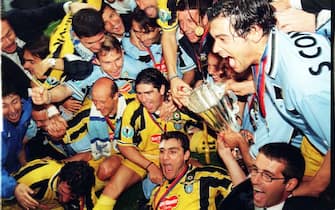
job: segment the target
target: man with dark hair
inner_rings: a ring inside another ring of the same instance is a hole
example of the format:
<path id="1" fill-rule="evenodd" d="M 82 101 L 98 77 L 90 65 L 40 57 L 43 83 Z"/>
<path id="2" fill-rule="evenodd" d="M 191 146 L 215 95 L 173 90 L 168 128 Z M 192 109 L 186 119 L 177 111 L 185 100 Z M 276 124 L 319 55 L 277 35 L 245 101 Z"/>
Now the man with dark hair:
<path id="1" fill-rule="evenodd" d="M 245 72 L 251 66 L 255 83 L 256 92 L 251 103 L 250 115 L 261 120 L 268 133 L 272 132 L 281 127 L 282 123 L 274 124 L 270 127 L 267 123 L 274 116 L 266 111 L 274 108 L 289 126 L 300 131 L 306 138 L 301 142 L 301 148 L 307 149 L 301 151 L 314 151 L 313 156 L 304 152 L 304 158 L 317 160 L 319 169 L 314 175 L 306 177 L 299 187 L 294 190 L 293 195 L 302 195 L 317 196 L 326 189 L 330 181 L 330 118 L 331 114 L 330 91 L 331 66 L 330 61 L 330 44 L 326 37 L 314 33 L 298 32 L 287 34 L 275 28 L 276 21 L 273 9 L 268 0 L 218 0 L 209 11 L 210 25 L 210 32 L 215 40 L 213 51 L 226 59 L 230 67 L 236 72 Z M 225 139 L 230 146 L 239 146 L 245 159 L 250 159 L 248 142 Z M 312 166 L 308 160 L 306 169 Z M 306 44 L 312 39 L 314 44 Z M 271 103 L 264 102 L 269 98 Z"/>
<path id="2" fill-rule="evenodd" d="M 38 205 L 28 207 L 31 208 L 53 208 L 62 206 L 71 209 L 79 209 L 79 206 L 83 208 L 84 206 L 88 209 L 92 209 L 93 205 L 92 195 L 92 188 L 94 187 L 95 183 L 94 169 L 85 161 L 76 161 L 63 164 L 53 160 L 36 159 L 28 163 L 17 172 L 14 177 L 18 183 L 30 186 L 34 193 L 32 197 L 38 201 Z"/>
<path id="3" fill-rule="evenodd" d="M 23 64 L 23 53 L 22 48 L 25 44 L 25 42 L 35 40 L 43 34 L 43 30 L 47 28 L 48 24 L 65 16 L 66 12 L 70 11 L 70 3 L 71 5 L 71 9 L 81 7 L 81 3 L 65 2 L 67 3 L 56 3 L 35 9 L 29 10 L 24 10 L 14 9 L 6 13 L 1 15 L 1 43 L 2 77 L 3 80 L 7 80 L 16 81 L 19 86 L 25 91 L 30 87 L 30 82 L 24 71 Z M 10 68 L 13 71 L 7 71 L 11 65 L 16 67 Z M 25 98 L 28 96 L 27 91 L 24 96 Z"/>
<path id="4" fill-rule="evenodd" d="M 126 53 L 133 58 L 149 65 L 150 66 L 155 68 L 162 72 L 166 78 L 168 78 L 166 65 L 165 60 L 163 56 L 162 47 L 160 42 L 161 38 L 161 29 L 157 23 L 156 18 L 149 18 L 144 11 L 136 8 L 132 14 L 130 36 L 126 37 L 122 40 L 122 45 Z M 181 46 L 178 46 L 177 73 L 181 78 L 188 83 L 193 82 L 194 76 L 194 72 L 195 64 L 189 55 L 185 51 Z"/>
<path id="5" fill-rule="evenodd" d="M 100 50 L 105 38 L 104 29 L 104 23 L 99 11 L 93 8 L 83 8 L 76 12 L 70 20 L 67 15 L 63 21 L 63 22 L 67 20 L 67 25 L 61 25 L 56 29 L 65 31 L 61 32 L 57 31 L 50 39 L 51 58 L 47 58 L 42 62 L 45 63 L 38 73 L 39 77 L 44 74 L 50 68 L 59 73 L 57 81 L 74 79 L 72 80 L 82 80 L 89 76 L 93 71 L 93 65 L 92 61 L 96 58 L 96 55 Z M 46 87 L 36 87 L 32 89 L 33 103 L 40 104 L 59 102 L 71 96 L 71 91 L 66 91 L 69 89 L 65 83 L 57 82 L 58 88 L 64 91 L 60 94 L 53 94 L 47 91 Z M 87 88 L 82 90 L 80 98 L 73 98 L 77 100 L 77 104 L 71 102 L 79 107 L 78 103 L 83 102 L 87 92 Z M 68 112 L 68 118 L 71 118 L 79 110 L 74 108 L 74 112 Z M 34 100 L 34 96 L 40 97 L 39 101 Z M 48 95 L 47 101 L 42 97 Z M 84 4 L 88 7 L 90 5 Z"/>
<path id="6" fill-rule="evenodd" d="M 183 113 L 175 108 L 171 101 L 167 101 L 168 97 L 169 83 L 162 73 L 155 69 L 149 68 L 141 71 L 137 76 L 135 83 L 136 94 L 138 99 L 127 105 L 122 118 L 121 132 L 120 139 L 117 143 L 120 151 L 125 158 L 116 173 L 107 184 L 95 207 L 98 210 L 110 209 L 114 207 L 116 200 L 124 190 L 143 179 L 147 174 L 152 182 L 159 185 L 163 180 L 163 176 L 159 167 L 158 158 L 159 152 L 158 147 L 161 137 L 164 132 L 176 130 L 183 131 L 184 124 L 188 121 L 195 121 L 194 119 Z"/>
<path id="7" fill-rule="evenodd" d="M 110 35 L 105 35 L 104 40 L 101 44 L 101 49 L 97 55 L 99 65 L 93 65 L 93 71 L 86 78 L 80 79 L 70 79 L 61 85 L 56 87 L 51 90 L 44 89 L 41 93 L 40 88 L 33 88 L 32 93 L 32 98 L 35 104 L 44 104 L 48 102 L 59 102 L 72 95 L 74 99 L 82 101 L 95 81 L 101 77 L 108 77 L 114 80 L 118 87 L 120 92 L 125 93 L 134 93 L 134 86 L 133 82 L 135 79 L 137 74 L 143 69 L 149 67 L 144 63 L 140 62 L 124 54 L 121 44 L 116 38 Z"/>
<path id="8" fill-rule="evenodd" d="M 227 210 L 234 209 L 252 210 L 265 209 L 291 209 L 295 206 L 293 209 L 320 209 L 324 210 L 328 209 L 317 199 L 313 197 L 292 197 L 291 195 L 294 189 L 296 189 L 302 181 L 304 175 L 305 165 L 304 157 L 299 149 L 291 145 L 284 143 L 270 143 L 261 147 L 254 163 L 249 168 L 250 178 L 235 187 L 227 198 L 222 201 L 219 208 Z M 219 153 L 222 158 L 223 159 L 227 158 L 226 155 L 223 141 L 220 141 Z M 232 177 L 240 172 L 236 171 L 229 171 Z M 296 201 L 301 201 L 298 208 Z"/>
<path id="9" fill-rule="evenodd" d="M 49 37 L 43 35 L 34 41 L 30 41 L 25 44 L 23 48 L 23 52 L 24 52 L 23 56 L 24 60 L 23 67 L 34 75 L 33 70 L 34 72 L 34 64 L 41 62 L 41 60 L 47 57 L 49 53 Z"/>
<path id="10" fill-rule="evenodd" d="M 31 199 L 32 190 L 26 185 L 17 183 L 11 174 L 17 171 L 21 165 L 19 158 L 19 153 L 21 152 L 23 145 L 23 139 L 27 131 L 31 116 L 32 105 L 30 100 L 26 100 L 21 97 L 22 92 L 19 92 L 13 81 L 8 81 L 4 80 L 2 84 L 2 115 L 3 119 L 2 121 L 3 129 L 1 133 L 1 199 L 11 199 L 14 195 L 18 197 L 19 200 L 24 198 Z M 21 203 L 25 207 L 29 207 L 31 203 L 26 205 Z M 33 205 L 37 203 L 33 201 Z"/>
<path id="11" fill-rule="evenodd" d="M 211 166 L 199 167 L 195 167 L 189 164 L 188 162 L 190 155 L 189 139 L 185 134 L 179 131 L 171 131 L 163 134 L 159 147 L 159 161 L 164 176 L 166 180 L 158 187 L 153 191 L 150 204 L 153 210 L 154 209 L 216 209 L 215 199 L 220 196 L 222 197 L 226 197 L 232 188 L 232 182 L 227 172 L 222 168 Z"/>
<path id="12" fill-rule="evenodd" d="M 210 0 L 206 1 L 198 0 L 180 0 L 177 5 L 177 16 L 180 30 L 184 36 L 178 40 L 179 45 L 183 48 L 192 59 L 196 65 L 196 71 L 194 80 L 191 87 L 199 80 L 204 80 L 207 76 L 207 57 L 212 48 L 213 43 L 213 39 L 209 33 L 209 25 L 206 12 L 208 7 L 211 5 L 212 1 Z"/>
<path id="13" fill-rule="evenodd" d="M 131 23 L 131 17 L 130 19 L 131 14 L 120 14 L 111 6 L 107 3 L 103 2 L 101 7 L 100 12 L 104 21 L 104 23 L 105 31 L 111 35 L 115 37 L 121 42 L 125 35 L 129 32 Z"/>
<path id="14" fill-rule="evenodd" d="M 75 48 L 81 57 L 85 59 L 84 55 L 80 49 L 82 47 L 78 44 L 80 43 L 89 50 L 93 53 L 98 53 L 101 48 L 101 44 L 104 39 L 104 23 L 102 18 L 100 14 L 97 10 L 90 8 L 82 9 L 75 14 L 72 19 L 72 31 L 70 33 Z M 79 43 L 74 40 L 79 39 Z"/>

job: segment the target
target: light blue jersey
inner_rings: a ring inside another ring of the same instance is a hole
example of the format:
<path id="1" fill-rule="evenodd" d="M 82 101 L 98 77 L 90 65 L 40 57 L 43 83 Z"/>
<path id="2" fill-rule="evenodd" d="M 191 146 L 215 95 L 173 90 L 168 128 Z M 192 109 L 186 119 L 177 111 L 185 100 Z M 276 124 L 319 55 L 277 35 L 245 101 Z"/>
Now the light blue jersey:
<path id="1" fill-rule="evenodd" d="M 266 94 L 268 94 L 273 104 L 283 118 L 290 124 L 301 131 L 309 140 L 315 148 L 319 150 L 322 154 L 326 154 L 330 147 L 330 112 L 331 108 L 330 103 L 330 83 L 331 75 L 330 52 L 330 44 L 326 37 L 317 34 L 304 32 L 296 32 L 287 34 L 274 30 L 270 33 L 267 48 L 268 61 L 265 68 L 266 74 L 265 80 L 266 88 Z M 272 109 L 269 103 L 266 103 L 266 112 Z M 280 129 L 281 124 L 274 129 Z M 252 70 L 255 72 L 255 65 Z M 267 120 L 268 125 L 271 120 Z"/>
<path id="2" fill-rule="evenodd" d="M 246 104 L 243 116 L 242 128 L 249 131 L 253 133 L 254 140 L 254 144 L 251 145 L 249 151 L 252 157 L 256 158 L 259 148 L 268 143 L 279 142 L 288 143 L 299 148 L 300 148 L 302 137 L 296 129 L 288 122 L 281 116 L 266 91 L 265 96 L 266 118 L 264 119 L 259 112 L 257 106 L 255 109 L 254 105 L 253 100 L 256 100 L 253 95 L 249 96 Z"/>
<path id="3" fill-rule="evenodd" d="M 150 55 L 149 51 L 143 51 L 138 49 L 137 47 L 132 44 L 129 37 L 125 37 L 122 41 L 122 46 L 125 51 L 126 54 L 135 59 L 152 67 L 156 68 L 162 72 L 163 74 L 167 75 L 167 70 L 163 56 L 161 44 L 154 44 L 150 47 L 151 55 Z M 178 77 L 182 78 L 184 73 L 185 73 L 196 68 L 195 64 L 191 58 L 184 50 L 184 49 L 179 46 L 178 47 L 178 53 L 179 53 L 177 61 L 177 73 Z"/>
<path id="4" fill-rule="evenodd" d="M 83 80 L 70 80 L 64 83 L 73 91 L 72 97 L 79 101 L 83 101 L 86 96 L 96 80 L 102 77 L 107 77 L 112 79 L 117 85 L 120 91 L 123 92 L 134 93 L 134 82 L 138 73 L 142 70 L 149 67 L 149 65 L 138 61 L 132 58 L 127 55 L 124 55 L 123 66 L 121 72 L 120 78 L 114 78 L 104 71 L 98 65 L 94 65 L 92 73 L 88 77 Z M 128 91 L 121 91 L 126 90 Z"/>

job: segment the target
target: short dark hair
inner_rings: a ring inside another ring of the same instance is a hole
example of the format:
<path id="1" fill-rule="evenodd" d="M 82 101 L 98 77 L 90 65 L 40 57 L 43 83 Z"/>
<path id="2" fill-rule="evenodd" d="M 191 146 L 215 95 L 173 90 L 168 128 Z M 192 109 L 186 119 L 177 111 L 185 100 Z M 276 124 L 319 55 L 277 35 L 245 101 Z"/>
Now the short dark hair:
<path id="1" fill-rule="evenodd" d="M 86 8 L 78 11 L 78 12 L 73 15 L 72 22 L 72 26 L 73 30 L 75 33 L 79 38 L 86 37 L 91 37 L 103 32 L 104 32 L 104 23 L 101 14 L 96 9 L 90 8 Z"/>
<path id="2" fill-rule="evenodd" d="M 161 141 L 168 140 L 173 138 L 178 140 L 181 144 L 182 147 L 184 151 L 185 154 L 185 152 L 190 150 L 190 145 L 189 140 L 186 134 L 183 133 L 179 131 L 169 131 L 162 134 Z"/>
<path id="3" fill-rule="evenodd" d="M 157 22 L 156 19 L 157 18 L 151 18 L 146 15 L 145 11 L 140 9 L 137 6 L 131 15 L 131 19 L 136 22 L 143 28 L 146 33 L 150 32 L 151 28 L 158 28 L 160 27 Z"/>
<path id="4" fill-rule="evenodd" d="M 91 192 L 92 188 L 95 184 L 95 180 L 94 169 L 85 161 L 72 161 L 74 162 L 69 162 L 64 165 L 61 169 L 58 176 L 59 176 L 60 181 L 63 181 L 67 183 L 71 189 L 71 193 L 75 194 L 77 196 L 85 196 L 86 204 L 87 205 L 88 204 L 92 207 L 93 205 L 91 199 Z"/>
<path id="5" fill-rule="evenodd" d="M 269 34 L 271 30 L 276 24 L 276 20 L 274 16 L 273 8 L 270 4 L 268 0 L 219 0 L 210 7 L 207 12 L 209 20 L 211 20 L 217 17 L 231 17 L 230 22 L 233 27 L 238 35 L 244 38 L 251 29 L 251 26 L 256 25 L 260 26 L 263 30 L 265 34 Z"/>
<path id="6" fill-rule="evenodd" d="M 200 16 L 202 17 L 206 14 L 207 8 L 209 8 L 211 5 L 213 1 L 211 0 L 180 0 L 177 5 L 177 11 L 183 11 L 191 9 L 198 9 Z"/>
<path id="7" fill-rule="evenodd" d="M 152 84 L 155 89 L 156 87 L 159 91 L 163 84 L 164 86 L 165 84 L 165 93 L 166 95 L 170 87 L 170 85 L 168 81 L 160 71 L 154 68 L 147 68 L 143 70 L 137 75 L 135 82 L 135 87 L 140 84 Z"/>
<path id="8" fill-rule="evenodd" d="M 305 163 L 304 158 L 299 148 L 297 148 L 289 144 L 285 143 L 270 143 L 263 146 L 259 149 L 259 153 L 261 153 L 265 155 L 265 156 L 269 158 L 285 164 L 285 168 L 282 173 L 285 178 L 286 181 L 290 179 L 291 178 L 297 178 L 300 184 L 304 175 L 305 167 Z"/>
<path id="9" fill-rule="evenodd" d="M 4 98 L 5 97 L 13 94 L 14 95 L 19 95 L 20 97 L 24 97 L 24 93 L 22 89 L 21 91 L 18 86 L 13 81 L 3 80 L 1 87 L 2 85 L 2 98 Z"/>
<path id="10" fill-rule="evenodd" d="M 28 51 L 34 56 L 38 57 L 42 59 L 46 58 L 49 54 L 49 41 L 50 41 L 49 37 L 43 35 L 36 40 L 27 42 L 24 46 L 23 49 Z"/>
<path id="11" fill-rule="evenodd" d="M 102 4 L 100 9 L 99 12 L 102 17 L 103 14 L 105 9 L 108 8 L 113 10 L 116 11 L 113 7 L 106 3 L 107 2 L 102 1 Z"/>

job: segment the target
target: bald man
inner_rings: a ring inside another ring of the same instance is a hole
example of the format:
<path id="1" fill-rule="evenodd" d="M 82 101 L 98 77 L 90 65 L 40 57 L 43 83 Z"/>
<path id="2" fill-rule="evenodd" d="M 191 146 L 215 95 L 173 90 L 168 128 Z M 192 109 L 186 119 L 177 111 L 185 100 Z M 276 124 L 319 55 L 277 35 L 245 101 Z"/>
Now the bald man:
<path id="1" fill-rule="evenodd" d="M 127 104 L 135 99 L 135 94 L 121 93 L 118 92 L 118 87 L 112 79 L 106 77 L 102 77 L 95 82 L 92 88 L 92 100 L 93 102 L 91 107 L 90 116 L 88 127 L 88 132 L 91 142 L 91 151 L 94 159 L 98 159 L 104 156 L 108 156 L 99 166 L 97 173 L 98 178 L 102 180 L 106 180 L 113 175 L 113 174 L 119 166 L 122 158 L 118 154 L 119 152 L 116 145 L 115 140 L 118 140 L 120 131 L 122 114 Z"/>

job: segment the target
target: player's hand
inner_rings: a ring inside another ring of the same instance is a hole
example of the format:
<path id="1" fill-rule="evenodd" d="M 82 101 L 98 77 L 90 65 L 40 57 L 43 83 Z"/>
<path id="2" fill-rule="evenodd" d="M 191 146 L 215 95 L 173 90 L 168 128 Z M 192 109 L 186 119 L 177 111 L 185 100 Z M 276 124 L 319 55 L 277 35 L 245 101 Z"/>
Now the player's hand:
<path id="1" fill-rule="evenodd" d="M 180 78 L 176 77 L 171 80 L 170 81 L 171 90 L 172 98 L 177 105 L 179 107 L 186 106 L 188 102 L 188 96 L 191 94 L 192 88 Z"/>
<path id="2" fill-rule="evenodd" d="M 66 101 L 62 104 L 64 108 L 71 112 L 76 112 L 82 107 L 82 103 L 79 101 L 72 98 L 68 98 L 70 99 L 64 100 Z"/>
<path id="3" fill-rule="evenodd" d="M 240 132 L 233 131 L 232 129 L 228 128 L 229 129 L 220 132 L 217 136 L 217 141 L 222 141 L 223 145 L 232 149 L 236 147 L 239 147 L 239 141 L 243 141 L 244 139 Z"/>
<path id="4" fill-rule="evenodd" d="M 239 96 L 243 96 L 254 93 L 256 92 L 253 80 L 246 80 L 239 82 L 236 81 L 232 79 L 230 79 L 225 82 L 226 88 L 226 90 L 230 90 L 234 92 L 234 94 Z"/>
<path id="5" fill-rule="evenodd" d="M 279 29 L 285 32 L 297 31 L 304 32 L 304 31 L 309 32 L 315 32 L 316 25 L 315 22 L 315 18 L 316 18 L 315 14 L 306 12 L 300 9 L 297 9 L 291 8 L 280 12 L 276 12 L 275 14 L 277 21 L 277 25 Z"/>
<path id="6" fill-rule="evenodd" d="M 218 136 L 217 143 L 217 149 L 218 153 L 221 158 L 221 159 L 232 160 L 234 159 L 233 155 L 231 151 L 231 148 L 227 145 L 223 139 Z"/>
<path id="7" fill-rule="evenodd" d="M 153 163 L 147 168 L 149 175 L 149 177 L 152 182 L 156 184 L 162 184 L 163 182 L 163 175 L 161 169 L 154 163 Z"/>
<path id="8" fill-rule="evenodd" d="M 39 205 L 39 204 L 36 200 L 32 198 L 32 196 L 34 193 L 34 191 L 26 185 L 22 183 L 19 183 L 15 188 L 14 194 L 19 204 L 26 209 L 34 209 L 38 207 Z"/>
<path id="9" fill-rule="evenodd" d="M 168 101 L 164 101 L 161 108 L 160 118 L 165 121 L 167 121 L 172 118 L 173 113 L 177 110 L 177 107 L 175 105 L 172 100 L 166 100 Z"/>
<path id="10" fill-rule="evenodd" d="M 49 101 L 50 103 L 49 98 L 51 96 L 47 95 L 51 93 L 48 93 L 48 90 L 42 87 L 33 87 L 31 90 L 31 95 L 33 103 L 37 105 L 48 104 Z"/>
<path id="11" fill-rule="evenodd" d="M 65 135 L 67 127 L 68 127 L 67 123 L 64 118 L 57 114 L 57 115 L 52 116 L 49 120 L 49 122 L 46 128 L 46 130 L 51 137 L 56 140 L 59 139 L 60 139 Z"/>

